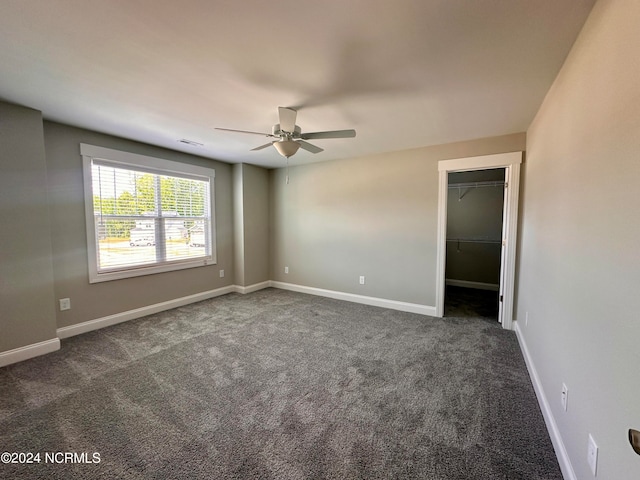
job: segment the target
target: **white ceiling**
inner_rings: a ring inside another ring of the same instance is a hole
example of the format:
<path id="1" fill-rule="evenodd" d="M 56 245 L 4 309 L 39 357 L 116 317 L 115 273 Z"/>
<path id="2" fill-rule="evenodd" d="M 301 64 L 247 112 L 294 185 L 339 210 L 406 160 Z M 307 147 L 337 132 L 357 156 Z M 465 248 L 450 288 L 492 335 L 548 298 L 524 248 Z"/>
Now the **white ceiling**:
<path id="1" fill-rule="evenodd" d="M 313 140 L 326 151 L 315 155 L 301 149 L 291 160 L 292 164 L 343 158 L 526 131 L 592 7 L 594 0 L 211 0 L 1 0 L 0 5 L 0 99 L 41 110 L 44 118 L 228 162 L 244 162 L 269 167 L 284 166 L 284 160 L 272 147 L 254 153 L 249 150 L 268 141 L 260 137 L 216 131 L 215 127 L 267 132 L 277 120 L 277 106 L 295 107 L 302 132 L 356 128 L 357 138 Z M 205 144 L 196 148 L 177 142 L 182 138 Z"/>

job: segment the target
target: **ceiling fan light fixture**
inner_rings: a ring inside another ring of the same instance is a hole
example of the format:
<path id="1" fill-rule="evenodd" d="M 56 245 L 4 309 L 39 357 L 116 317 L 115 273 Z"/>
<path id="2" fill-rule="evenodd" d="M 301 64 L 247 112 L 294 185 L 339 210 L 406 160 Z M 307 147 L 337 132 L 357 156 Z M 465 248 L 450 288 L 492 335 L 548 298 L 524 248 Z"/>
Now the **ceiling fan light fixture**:
<path id="1" fill-rule="evenodd" d="M 296 153 L 300 147 L 300 145 L 298 142 L 291 140 L 284 140 L 284 139 L 273 143 L 273 145 L 281 156 L 288 158 Z"/>

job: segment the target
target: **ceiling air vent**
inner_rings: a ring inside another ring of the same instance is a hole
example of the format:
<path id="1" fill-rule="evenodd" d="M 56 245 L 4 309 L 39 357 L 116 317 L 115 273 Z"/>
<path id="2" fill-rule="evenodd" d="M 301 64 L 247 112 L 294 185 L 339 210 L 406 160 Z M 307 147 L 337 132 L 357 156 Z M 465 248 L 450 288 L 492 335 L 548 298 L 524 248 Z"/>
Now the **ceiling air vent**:
<path id="1" fill-rule="evenodd" d="M 194 141 L 185 139 L 181 139 L 177 141 L 180 143 L 181 143 L 196 147 L 200 147 L 204 146 L 204 144 Z"/>

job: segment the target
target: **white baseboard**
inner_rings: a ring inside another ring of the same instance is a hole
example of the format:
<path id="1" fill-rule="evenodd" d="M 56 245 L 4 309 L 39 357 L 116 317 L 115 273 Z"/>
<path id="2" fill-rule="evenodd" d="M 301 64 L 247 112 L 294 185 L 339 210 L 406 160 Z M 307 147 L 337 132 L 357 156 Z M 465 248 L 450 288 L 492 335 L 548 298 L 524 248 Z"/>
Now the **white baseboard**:
<path id="1" fill-rule="evenodd" d="M 275 281 L 270 281 L 271 287 L 287 290 L 321 296 L 341 300 L 402 311 L 421 314 L 431 316 L 435 316 L 436 309 L 432 306 L 411 303 L 366 296 L 305 286 Z"/>
<path id="2" fill-rule="evenodd" d="M 57 334 L 59 338 L 66 338 L 109 326 L 174 308 L 234 292 L 244 294 L 270 287 L 270 281 L 266 281 L 245 287 L 232 285 L 159 303 L 135 309 L 115 314 L 57 329 Z"/>
<path id="3" fill-rule="evenodd" d="M 435 315 L 435 307 L 383 299 L 296 285 L 281 282 L 266 281 L 248 286 L 232 285 L 143 307 L 99 318 L 57 329 L 57 334 L 60 339 L 66 338 L 127 321 L 185 305 L 234 292 L 245 294 L 272 287 L 312 294 L 359 303 L 433 316 Z"/>
<path id="4" fill-rule="evenodd" d="M 155 304 L 119 313 L 65 327 L 57 328 L 57 334 L 59 338 L 66 338 L 91 331 L 120 323 L 137 318 L 204 300 L 231 293 L 236 291 L 236 285 L 232 285 L 224 287 Z"/>
<path id="5" fill-rule="evenodd" d="M 8 365 L 22 361 L 59 350 L 60 348 L 60 339 L 58 338 L 48 340 L 44 341 L 18 348 L 6 351 L 0 353 L 0 367 Z"/>
<path id="6" fill-rule="evenodd" d="M 538 400 L 556 454 L 563 476 L 565 480 L 577 480 L 577 478 L 567 452 L 558 427 L 543 388 L 532 358 L 528 350 L 525 339 L 519 326 L 519 322 L 515 321 L 513 323 L 516 334 Z"/>
<path id="7" fill-rule="evenodd" d="M 266 281 L 248 286 L 232 285 L 151 305 L 63 327 L 57 329 L 57 338 L 42 345 L 37 344 L 6 352 L 0 354 L 0 366 L 19 361 L 56 350 L 60 348 L 59 340 L 145 316 L 234 292 L 245 294 L 272 287 L 327 297 L 347 301 L 431 316 L 435 316 L 435 307 L 424 305 L 365 296 L 274 281 Z M 56 342 L 55 348 L 47 343 Z M 7 363 L 2 363 L 5 358 Z"/>
<path id="8" fill-rule="evenodd" d="M 238 293 L 245 294 L 250 293 L 267 288 L 271 287 L 271 281 L 266 281 L 259 283 L 244 287 L 244 286 L 234 285 L 234 291 Z"/>
<path id="9" fill-rule="evenodd" d="M 445 281 L 446 285 L 477 289 L 495 291 L 499 291 L 499 284 L 495 284 L 479 282 L 451 279 L 446 279 Z"/>

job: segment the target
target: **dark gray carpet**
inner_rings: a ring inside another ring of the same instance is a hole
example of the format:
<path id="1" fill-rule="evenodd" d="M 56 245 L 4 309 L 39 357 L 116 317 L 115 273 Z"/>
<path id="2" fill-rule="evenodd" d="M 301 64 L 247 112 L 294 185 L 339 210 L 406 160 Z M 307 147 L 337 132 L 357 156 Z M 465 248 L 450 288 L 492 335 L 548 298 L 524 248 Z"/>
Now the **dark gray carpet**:
<path id="1" fill-rule="evenodd" d="M 0 369 L 0 450 L 11 452 L 52 452 L 99 453 L 100 463 L 39 463 L 27 465 L 0 464 L 0 479 L 356 479 L 562 479 L 559 469 L 515 336 L 490 319 L 453 317 L 439 319 L 278 290 L 269 289 L 246 295 L 231 294 L 65 340 L 61 351 Z"/>

